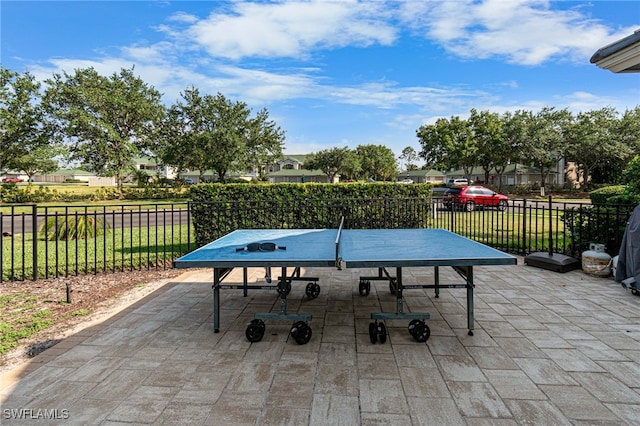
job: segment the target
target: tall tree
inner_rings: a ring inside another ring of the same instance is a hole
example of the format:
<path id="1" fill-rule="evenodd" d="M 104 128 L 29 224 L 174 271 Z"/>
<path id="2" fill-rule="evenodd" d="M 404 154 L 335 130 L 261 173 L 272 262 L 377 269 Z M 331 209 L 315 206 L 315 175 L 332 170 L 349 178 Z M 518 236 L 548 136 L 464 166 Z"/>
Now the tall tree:
<path id="1" fill-rule="evenodd" d="M 623 172 L 623 176 L 622 181 L 626 186 L 625 191 L 632 195 L 640 196 L 640 155 L 636 155 L 629 163 Z"/>
<path id="2" fill-rule="evenodd" d="M 448 158 L 444 141 L 444 129 L 448 121 L 443 118 L 437 120 L 435 124 L 431 125 L 423 125 L 416 131 L 416 135 L 418 138 L 421 145 L 421 151 L 417 154 L 425 160 L 427 166 L 435 167 L 440 164 L 443 169 L 451 167 L 449 163 L 446 162 Z"/>
<path id="3" fill-rule="evenodd" d="M 592 173 L 597 167 L 617 162 L 616 159 L 623 158 L 629 158 L 633 152 L 629 147 L 620 142 L 620 136 L 617 131 L 618 127 L 617 113 L 615 109 L 610 107 L 606 107 L 599 110 L 595 110 L 579 113 L 569 127 L 567 134 L 567 141 L 566 152 L 567 158 L 575 162 L 582 179 L 578 179 L 582 189 L 587 191 L 590 183 Z"/>
<path id="4" fill-rule="evenodd" d="M 53 132 L 46 117 L 41 101 L 40 85 L 30 73 L 21 74 L 13 72 L 3 66 L 0 70 L 0 173 L 12 169 L 20 171 L 24 169 L 18 163 L 20 158 L 41 146 L 46 146 L 53 137 Z"/>
<path id="5" fill-rule="evenodd" d="M 478 148 L 468 121 L 460 119 L 458 116 L 452 116 L 449 120 L 442 118 L 438 119 L 434 125 L 423 125 L 417 130 L 417 135 L 422 146 L 420 156 L 428 162 L 435 164 L 442 163 L 448 168 L 461 168 L 466 178 L 470 179 L 471 174 L 473 167 L 477 165 L 478 159 Z"/>
<path id="6" fill-rule="evenodd" d="M 417 153 L 413 147 L 407 145 L 402 151 L 401 155 L 399 156 L 399 160 L 403 161 L 405 166 L 405 170 L 417 170 L 418 166 L 415 163 L 419 157 Z"/>
<path id="7" fill-rule="evenodd" d="M 358 146 L 355 151 L 360 161 L 363 176 L 366 178 L 372 178 L 381 181 L 385 181 L 393 179 L 397 173 L 397 164 L 393 151 L 384 145 L 378 145 L 369 144 Z"/>
<path id="8" fill-rule="evenodd" d="M 531 112 L 524 117 L 524 127 L 525 131 L 524 138 L 523 154 L 524 158 L 540 170 L 540 185 L 541 195 L 545 195 L 545 186 L 550 169 L 563 157 L 563 146 L 565 135 L 572 118 L 570 113 L 567 109 L 557 110 L 552 107 L 545 107 L 535 114 Z"/>
<path id="9" fill-rule="evenodd" d="M 330 182 L 334 182 L 337 176 L 344 172 L 345 166 L 350 158 L 350 151 L 348 147 L 339 148 L 335 146 L 334 148 L 322 150 L 311 154 L 307 157 L 304 165 L 305 169 L 316 170 L 321 170 L 327 177 Z"/>
<path id="10" fill-rule="evenodd" d="M 498 114 L 487 111 L 478 112 L 476 109 L 472 109 L 470 114 L 469 123 L 478 151 L 478 163 L 482 168 L 484 172 L 484 182 L 489 183 L 490 172 L 498 166 L 504 158 L 506 144 L 506 140 L 502 126 L 502 122 Z"/>
<path id="11" fill-rule="evenodd" d="M 341 177 L 345 180 L 357 180 L 362 178 L 362 167 L 360 159 L 356 152 L 352 150 L 348 150 L 344 159 L 343 160 L 341 170 Z"/>
<path id="12" fill-rule="evenodd" d="M 263 109 L 258 112 L 254 118 L 249 119 L 246 146 L 245 153 L 247 165 L 251 168 L 256 171 L 259 179 L 264 179 L 266 171 L 266 167 L 282 157 L 282 153 L 285 139 L 285 133 L 280 127 L 276 126 L 275 122 L 269 119 L 269 115 L 267 109 Z"/>
<path id="13" fill-rule="evenodd" d="M 197 170 L 199 174 L 199 182 L 204 181 L 205 173 L 209 167 L 208 160 L 208 152 L 209 146 L 198 141 L 199 135 L 207 131 L 207 121 L 203 114 L 204 109 L 203 100 L 198 90 L 193 87 L 185 90 L 181 95 L 184 102 L 178 101 L 170 107 L 161 125 L 158 129 L 155 140 L 156 144 L 153 149 L 158 155 L 163 163 L 175 166 L 179 171 L 190 170 Z"/>
<path id="14" fill-rule="evenodd" d="M 209 155 L 212 161 L 212 169 L 215 170 L 221 183 L 225 181 L 227 172 L 231 170 L 239 170 L 245 163 L 246 145 L 248 126 L 248 119 L 250 111 L 244 102 L 232 102 L 219 93 L 215 96 L 204 95 L 205 105 L 210 105 L 214 126 L 212 133 L 204 135 L 213 145 Z"/>
<path id="15" fill-rule="evenodd" d="M 71 158 L 89 165 L 97 174 L 105 176 L 115 176 L 117 188 L 120 194 L 120 199 L 124 198 L 123 183 L 127 168 L 132 158 L 141 154 L 150 146 L 155 127 L 160 121 L 164 113 L 164 108 L 161 102 L 161 94 L 134 75 L 133 69 L 124 69 L 107 77 L 101 76 L 93 68 L 77 69 L 74 74 L 54 74 L 53 79 L 47 80 L 48 88 L 45 93 L 44 102 L 50 112 L 58 119 L 59 131 L 67 137 L 71 144 L 70 148 Z"/>
<path id="16" fill-rule="evenodd" d="M 522 148 L 524 144 L 524 136 L 525 132 L 524 119 L 527 113 L 519 109 L 516 113 L 507 112 L 500 117 L 503 136 L 500 144 L 494 147 L 494 165 L 498 178 L 498 191 L 500 192 L 502 188 L 503 174 L 507 167 L 512 163 L 518 163 L 521 159 Z"/>
<path id="17" fill-rule="evenodd" d="M 21 170 L 28 176 L 30 181 L 37 174 L 44 174 L 56 171 L 59 167 L 58 162 L 54 159 L 57 157 L 61 157 L 67 152 L 66 148 L 59 144 L 52 144 L 39 146 L 26 153 L 22 156 L 16 159 L 16 169 Z"/>
<path id="18" fill-rule="evenodd" d="M 620 140 L 624 145 L 629 147 L 632 151 L 632 158 L 636 155 L 640 155 L 640 105 L 633 108 L 635 109 L 626 110 L 619 121 L 619 128 L 617 131 L 620 136 Z M 627 161 L 631 159 L 630 157 Z"/>
<path id="19" fill-rule="evenodd" d="M 182 99 L 170 108 L 158 139 L 161 143 L 158 149 L 164 162 L 176 166 L 182 170 L 199 170 L 201 182 L 207 170 L 214 170 L 221 182 L 225 180 L 229 171 L 244 169 L 249 162 L 267 160 L 280 153 L 284 136 L 283 132 L 270 121 L 265 110 L 261 111 L 254 119 L 249 119 L 250 111 L 244 102 L 233 102 L 220 93 L 214 95 L 201 95 L 197 88 L 191 87 L 182 92 Z"/>

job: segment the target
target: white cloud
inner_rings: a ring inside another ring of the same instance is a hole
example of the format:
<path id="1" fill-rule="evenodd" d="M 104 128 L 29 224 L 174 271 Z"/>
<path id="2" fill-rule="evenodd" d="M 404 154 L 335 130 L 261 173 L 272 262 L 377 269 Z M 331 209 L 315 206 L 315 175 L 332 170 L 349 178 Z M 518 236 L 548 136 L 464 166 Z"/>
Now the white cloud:
<path id="1" fill-rule="evenodd" d="M 415 117 L 445 117 L 467 113 L 472 107 L 499 112 L 518 109 L 536 110 L 547 105 L 566 105 L 583 110 L 600 108 L 605 99 L 574 95 L 561 99 L 534 100 L 520 106 L 510 104 L 491 88 L 501 84 L 516 89 L 519 83 L 514 80 L 497 81 L 481 90 L 452 85 L 438 87 L 402 85 L 383 78 L 354 84 L 334 85 L 320 65 L 309 67 L 301 60 L 293 64 L 277 58 L 288 56 L 305 57 L 320 49 L 373 44 L 393 44 L 401 26 L 409 24 L 462 57 L 505 57 L 508 61 L 529 64 L 539 63 L 557 56 L 566 57 L 572 54 L 590 54 L 616 36 L 606 27 L 587 18 L 577 10 L 552 10 L 549 2 L 536 0 L 441 1 L 433 2 L 409 0 L 403 3 L 390 2 L 316 1 L 252 3 L 233 2 L 202 20 L 193 15 L 180 13 L 169 16 L 167 25 L 155 28 L 168 37 L 152 45 L 137 44 L 121 48 L 121 57 L 108 57 L 92 60 L 51 59 L 52 68 L 39 67 L 33 70 L 48 79 L 52 72 L 68 71 L 91 66 L 104 76 L 135 65 L 135 73 L 164 94 L 165 103 L 174 103 L 182 90 L 192 85 L 207 93 L 220 92 L 232 99 L 242 100 L 251 106 L 260 108 L 280 102 L 303 99 L 316 101 L 318 105 L 340 104 L 394 111 L 395 119 L 390 116 L 384 121 L 389 127 L 410 129 L 422 120 Z M 249 57 L 275 56 L 277 60 L 263 64 L 248 60 L 240 64 L 229 60 Z"/>
<path id="2" fill-rule="evenodd" d="M 313 0 L 270 3 L 234 3 L 230 11 L 226 13 L 215 11 L 207 18 L 196 23 L 183 34 L 191 38 L 213 56 L 237 60 L 246 57 L 307 57 L 310 51 L 319 47 L 332 48 L 347 46 L 368 46 L 374 44 L 388 45 L 394 42 L 397 30 L 385 20 L 387 14 L 384 2 L 328 1 Z"/>
<path id="3" fill-rule="evenodd" d="M 198 21 L 198 17 L 192 14 L 187 13 L 183 12 L 177 12 L 168 18 L 168 20 L 172 22 L 176 22 L 190 24 L 196 23 Z"/>
<path id="4" fill-rule="evenodd" d="M 494 57 L 503 57 L 510 63 L 532 66 L 554 59 L 573 60 L 584 63 L 601 46 L 632 33 L 635 28 L 623 28 L 613 31 L 608 27 L 590 18 L 576 9 L 555 9 L 548 0 L 488 0 L 481 2 L 470 0 L 459 1 L 423 2 L 410 1 L 404 4 L 400 16 L 415 30 L 421 32 L 426 37 L 443 46 L 447 51 L 463 58 L 476 59 L 484 59 Z"/>

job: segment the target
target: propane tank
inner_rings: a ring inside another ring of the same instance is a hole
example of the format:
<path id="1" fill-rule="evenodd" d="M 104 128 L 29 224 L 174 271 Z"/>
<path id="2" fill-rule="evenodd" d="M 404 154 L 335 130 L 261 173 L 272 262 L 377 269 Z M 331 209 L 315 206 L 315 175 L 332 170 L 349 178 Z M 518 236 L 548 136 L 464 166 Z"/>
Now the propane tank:
<path id="1" fill-rule="evenodd" d="M 611 275 L 611 256 L 606 253 L 604 244 L 590 243 L 589 250 L 582 253 L 582 270 L 586 273 L 594 276 L 603 277 L 607 277 Z"/>

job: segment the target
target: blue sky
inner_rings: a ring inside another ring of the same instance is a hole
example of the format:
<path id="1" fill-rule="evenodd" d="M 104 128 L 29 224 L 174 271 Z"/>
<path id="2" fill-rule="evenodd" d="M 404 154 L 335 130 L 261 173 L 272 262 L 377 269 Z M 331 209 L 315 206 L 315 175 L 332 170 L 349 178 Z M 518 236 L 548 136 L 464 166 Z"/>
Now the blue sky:
<path id="1" fill-rule="evenodd" d="M 134 66 L 138 76 L 161 92 L 167 106 L 175 102 L 186 87 L 195 86 L 203 93 L 221 93 L 233 101 L 244 101 L 255 111 L 266 107 L 271 117 L 286 133 L 285 154 L 302 154 L 335 147 L 354 148 L 361 144 L 387 145 L 398 156 L 406 146 L 421 150 L 415 130 L 442 117 L 467 117 L 471 108 L 501 113 L 521 109 L 537 111 L 546 106 L 569 109 L 575 113 L 611 106 L 622 112 L 640 105 L 640 74 L 614 74 L 588 62 L 595 51 L 640 29 L 640 1 L 449 0 L 445 1 L 410 0 L 256 1 L 0 1 L 1 30 L 0 57 L 3 66 L 17 72 L 28 71 L 43 81 L 54 73 L 92 66 L 104 76 Z"/>

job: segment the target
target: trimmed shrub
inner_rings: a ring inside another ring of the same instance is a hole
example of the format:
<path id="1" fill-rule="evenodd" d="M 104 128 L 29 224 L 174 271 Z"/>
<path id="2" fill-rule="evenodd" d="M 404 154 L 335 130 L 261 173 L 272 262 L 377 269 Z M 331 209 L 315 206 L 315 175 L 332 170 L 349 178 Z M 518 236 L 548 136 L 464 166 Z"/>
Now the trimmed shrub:
<path id="1" fill-rule="evenodd" d="M 190 188 L 192 218 L 196 234 L 196 244 L 201 245 L 218 238 L 236 229 L 285 229 L 289 228 L 308 229 L 336 228 L 343 216 L 346 229 L 399 228 L 418 228 L 427 227 L 431 217 L 429 213 L 432 189 L 430 184 L 356 183 L 338 184 L 295 183 L 287 184 L 201 184 Z"/>
<path id="2" fill-rule="evenodd" d="M 609 199 L 615 196 L 620 196 L 625 193 L 625 185 L 616 185 L 614 186 L 609 186 L 598 189 L 590 192 L 589 194 L 592 204 L 597 205 L 601 205 L 605 204 L 612 203 Z"/>

